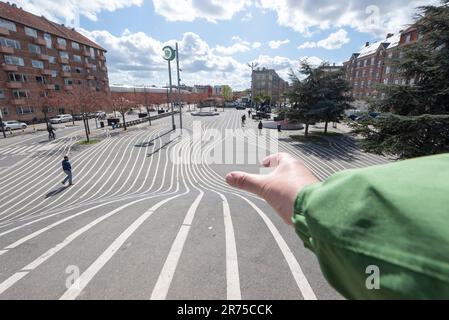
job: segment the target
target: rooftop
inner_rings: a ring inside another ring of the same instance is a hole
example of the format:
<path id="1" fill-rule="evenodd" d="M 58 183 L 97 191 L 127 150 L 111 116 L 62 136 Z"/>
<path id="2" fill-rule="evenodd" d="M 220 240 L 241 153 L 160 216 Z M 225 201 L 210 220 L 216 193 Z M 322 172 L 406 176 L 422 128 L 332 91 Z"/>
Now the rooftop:
<path id="1" fill-rule="evenodd" d="M 74 29 L 69 28 L 51 21 L 42 16 L 40 17 L 30 13 L 18 7 L 14 4 L 5 3 L 0 1 L 0 18 L 28 26 L 53 35 L 64 38 L 104 51 L 107 51 L 97 44 L 81 34 Z"/>

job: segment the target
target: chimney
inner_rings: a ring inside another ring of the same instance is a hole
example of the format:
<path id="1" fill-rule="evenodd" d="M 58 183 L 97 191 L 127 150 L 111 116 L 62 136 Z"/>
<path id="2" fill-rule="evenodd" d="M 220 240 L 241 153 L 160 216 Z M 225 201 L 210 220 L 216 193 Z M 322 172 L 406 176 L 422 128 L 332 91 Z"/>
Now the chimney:
<path id="1" fill-rule="evenodd" d="M 388 39 L 392 37 L 393 36 L 395 35 L 391 33 L 388 33 L 386 39 Z"/>
<path id="2" fill-rule="evenodd" d="M 370 46 L 370 42 L 366 42 L 365 47 L 369 47 Z"/>

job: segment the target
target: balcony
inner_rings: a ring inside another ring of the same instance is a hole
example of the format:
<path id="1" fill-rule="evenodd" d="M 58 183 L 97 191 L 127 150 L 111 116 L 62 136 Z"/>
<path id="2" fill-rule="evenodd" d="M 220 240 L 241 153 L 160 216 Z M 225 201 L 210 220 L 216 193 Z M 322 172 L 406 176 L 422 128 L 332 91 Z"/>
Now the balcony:
<path id="1" fill-rule="evenodd" d="M 0 26 L 0 35 L 5 36 L 10 36 L 10 31 L 8 29 L 4 28 L 1 28 Z"/>
<path id="2" fill-rule="evenodd" d="M 55 48 L 58 50 L 66 50 L 66 46 L 64 45 L 62 45 L 58 43 L 55 45 Z"/>
<path id="3" fill-rule="evenodd" d="M 13 99 L 12 102 L 12 104 L 17 106 L 24 105 L 26 104 L 26 100 L 24 99 Z"/>
<path id="4" fill-rule="evenodd" d="M 14 72 L 18 71 L 18 66 L 14 65 L 8 65 L 6 64 L 2 66 L 2 69 L 7 72 Z"/>
<path id="5" fill-rule="evenodd" d="M 64 90 L 69 91 L 73 90 L 73 86 L 71 85 L 65 85 L 64 88 Z"/>
<path id="6" fill-rule="evenodd" d="M 86 69 L 91 69 L 93 66 L 93 64 L 87 63 L 84 65 Z"/>
<path id="7" fill-rule="evenodd" d="M 104 61 L 106 61 L 106 58 L 105 57 L 101 55 L 100 57 L 99 55 L 99 60 Z"/>
<path id="8" fill-rule="evenodd" d="M 82 55 L 86 57 L 90 57 L 90 51 L 84 50 L 82 51 Z"/>
<path id="9" fill-rule="evenodd" d="M 90 75 L 85 78 L 88 80 L 93 80 L 96 78 L 94 76 Z"/>
<path id="10" fill-rule="evenodd" d="M 14 48 L 7 47 L 0 45 L 0 53 L 7 54 L 13 54 L 14 52 Z"/>
<path id="11" fill-rule="evenodd" d="M 58 62 L 59 60 L 59 63 L 63 64 L 67 64 L 69 63 L 69 59 L 65 58 L 59 57 Z"/>
<path id="12" fill-rule="evenodd" d="M 38 54 L 38 59 L 41 60 L 45 61 L 49 61 L 50 57 L 48 55 L 42 54 Z"/>
<path id="13" fill-rule="evenodd" d="M 49 90 L 55 90 L 55 85 L 53 84 L 45 84 L 44 87 L 44 89 Z"/>
<path id="14" fill-rule="evenodd" d="M 107 72 L 107 68 L 105 67 L 101 67 L 100 70 L 104 72 Z"/>
<path id="15" fill-rule="evenodd" d="M 42 76 L 43 75 L 51 76 L 52 75 L 52 71 L 48 69 L 42 69 L 41 72 Z"/>
<path id="16" fill-rule="evenodd" d="M 61 72 L 61 76 L 64 78 L 70 78 L 71 77 L 71 73 L 69 72 Z"/>
<path id="17" fill-rule="evenodd" d="M 45 46 L 46 44 L 46 42 L 44 38 L 37 37 L 39 38 L 35 38 L 34 41 L 35 44 Z"/>
<path id="18" fill-rule="evenodd" d="M 22 84 L 21 82 L 7 82 L 7 85 L 6 83 L 7 88 L 14 89 L 21 89 L 23 85 Z"/>

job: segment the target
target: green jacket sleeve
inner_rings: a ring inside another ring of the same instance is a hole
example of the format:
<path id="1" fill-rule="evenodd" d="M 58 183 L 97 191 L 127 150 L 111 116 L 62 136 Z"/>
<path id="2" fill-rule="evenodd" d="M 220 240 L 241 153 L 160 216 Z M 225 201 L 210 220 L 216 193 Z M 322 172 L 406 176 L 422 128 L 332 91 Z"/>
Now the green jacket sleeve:
<path id="1" fill-rule="evenodd" d="M 449 299 L 449 154 L 403 161 L 387 165 L 347 171 L 336 174 L 324 182 L 312 185 L 302 190 L 297 197 L 293 219 L 296 231 L 306 246 L 316 254 L 323 273 L 331 285 L 347 298 L 352 299 Z"/>

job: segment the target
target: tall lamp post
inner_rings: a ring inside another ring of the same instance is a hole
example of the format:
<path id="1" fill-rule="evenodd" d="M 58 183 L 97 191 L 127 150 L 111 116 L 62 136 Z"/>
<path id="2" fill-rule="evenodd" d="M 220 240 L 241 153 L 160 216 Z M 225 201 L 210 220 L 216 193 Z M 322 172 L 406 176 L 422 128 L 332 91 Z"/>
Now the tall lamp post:
<path id="1" fill-rule="evenodd" d="M 178 92 L 178 105 L 180 116 L 180 126 L 181 130 L 183 128 L 182 119 L 182 114 L 181 97 L 181 93 L 180 84 L 181 80 L 180 77 L 179 58 L 179 51 L 178 44 L 176 41 L 176 54 L 177 72 L 177 76 L 178 82 L 177 80 Z"/>
<path id="2" fill-rule="evenodd" d="M 163 52 L 164 52 L 163 58 L 168 61 L 169 81 L 170 97 L 172 97 L 173 91 L 172 82 L 171 65 L 171 61 L 175 60 L 176 54 L 175 50 L 171 47 L 167 46 L 163 48 Z M 173 103 L 171 98 L 170 100 L 171 104 L 172 118 L 172 126 L 173 130 L 176 130 L 176 128 L 174 116 L 174 108 Z"/>
<path id="3" fill-rule="evenodd" d="M 253 86 L 253 75 L 254 69 L 258 67 L 259 65 L 259 63 L 252 62 L 250 65 L 250 63 L 246 64 L 251 68 L 252 73 L 251 74 L 251 110 L 253 107 L 253 93 L 254 95 Z"/>

